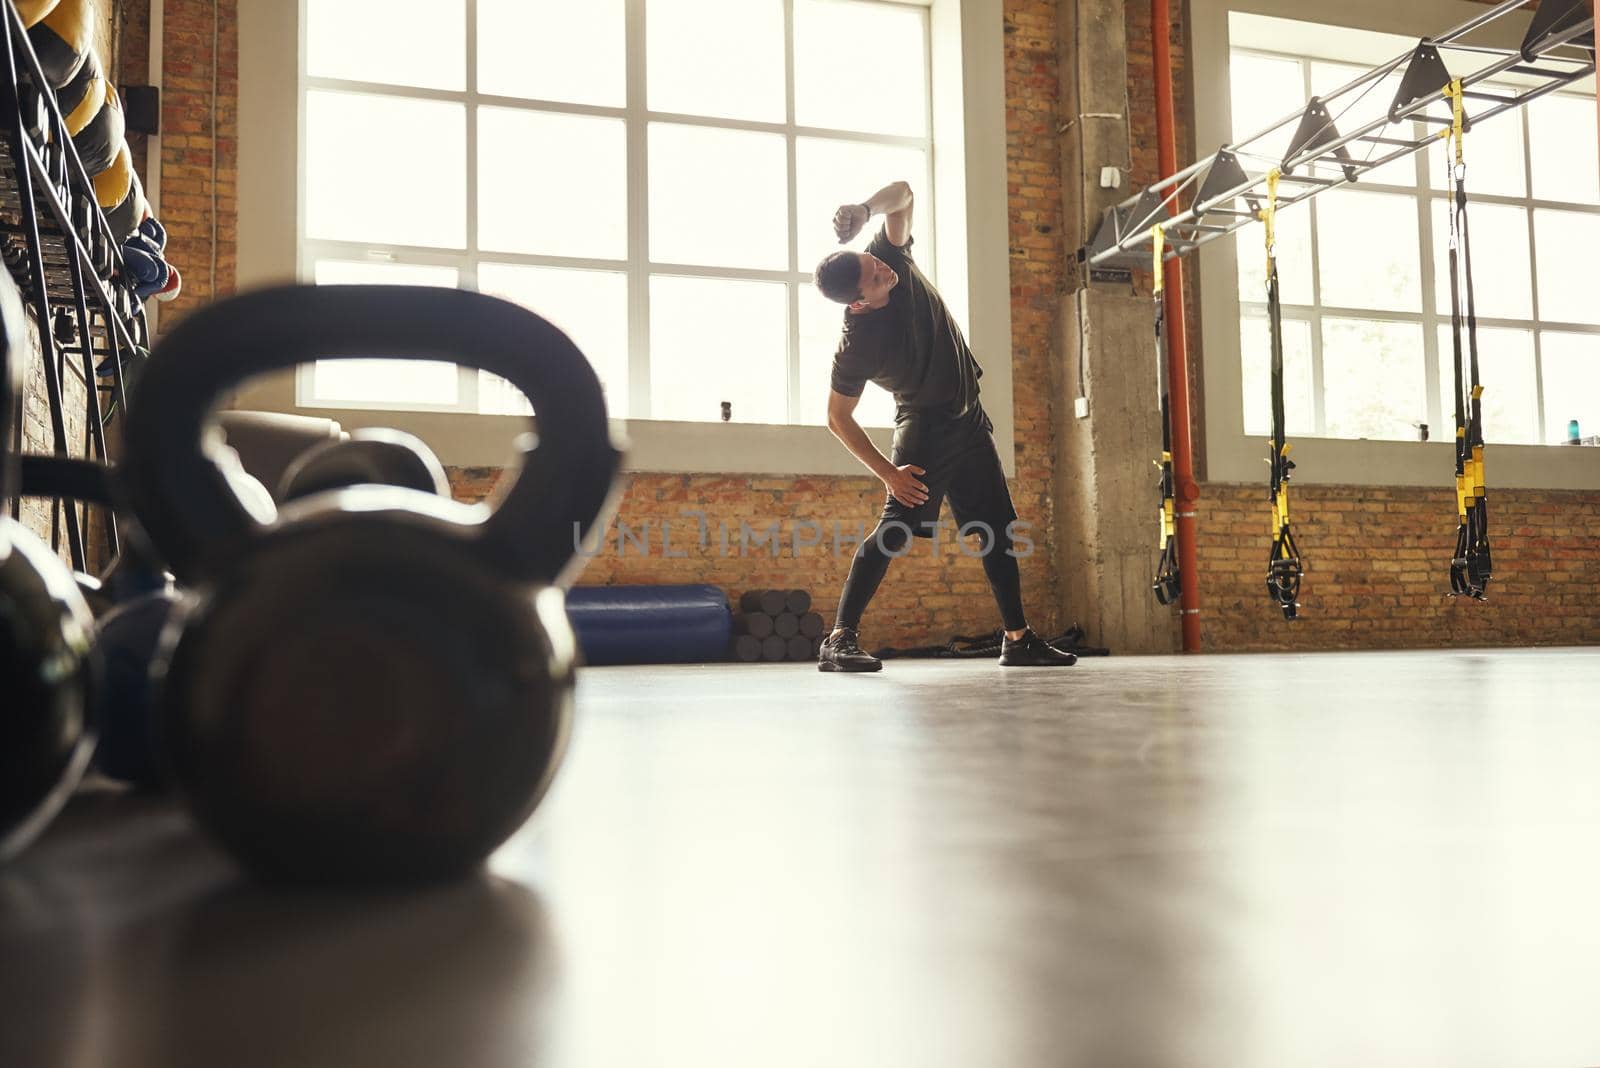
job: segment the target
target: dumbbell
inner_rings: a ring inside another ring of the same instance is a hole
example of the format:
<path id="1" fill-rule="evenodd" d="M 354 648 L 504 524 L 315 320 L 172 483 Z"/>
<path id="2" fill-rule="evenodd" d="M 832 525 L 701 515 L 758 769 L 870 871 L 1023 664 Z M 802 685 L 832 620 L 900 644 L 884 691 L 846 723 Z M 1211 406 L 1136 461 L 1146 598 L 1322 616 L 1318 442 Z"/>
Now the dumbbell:
<path id="1" fill-rule="evenodd" d="M 136 526 L 125 521 L 119 524 L 121 552 L 100 577 L 75 576 L 95 614 L 94 643 L 103 671 L 102 684 L 94 694 L 94 719 L 99 725 L 99 743 L 94 757 L 97 768 L 109 777 L 138 785 L 156 785 L 162 778 L 155 745 L 152 667 L 162 631 L 180 598 L 171 577 L 159 567 Z M 52 498 L 115 508 L 118 502 L 111 468 L 89 460 L 50 456 L 20 457 L 20 495 Z"/>
<path id="2" fill-rule="evenodd" d="M 281 479 L 276 497 L 282 503 L 319 493 L 359 485 L 383 485 L 410 489 L 444 498 L 450 497 L 448 478 L 442 465 L 425 443 L 411 434 L 387 428 L 366 428 L 352 431 L 348 439 L 324 442 L 310 448 L 293 460 Z"/>
<path id="3" fill-rule="evenodd" d="M 168 633 L 161 713 L 164 755 L 200 823 L 249 869 L 271 879 L 328 882 L 393 882 L 445 878 L 474 869 L 532 813 L 555 773 L 570 728 L 575 641 L 556 586 L 572 579 L 584 560 L 573 548 L 614 510 L 620 455 L 610 442 L 603 396 L 594 371 L 566 335 L 529 310 L 473 292 L 421 287 L 360 285 L 266 289 L 205 306 L 161 339 L 131 406 L 126 431 L 126 484 L 136 515 L 180 580 L 194 589 Z M 529 398 L 538 414 L 538 434 L 510 491 L 493 511 L 390 487 L 362 486 L 303 499 L 270 522 L 254 516 L 217 460 L 217 441 L 205 431 L 218 400 L 248 378 L 315 360 L 364 358 L 375 352 L 406 360 L 449 361 L 502 376 Z"/>
<path id="4" fill-rule="evenodd" d="M 95 743 L 94 696 L 100 683 L 100 664 L 92 642 L 93 616 L 70 572 L 43 542 L 11 517 L 6 503 L 15 487 L 13 460 L 7 453 L 15 401 L 21 389 L 22 365 L 29 349 L 20 294 L 8 276 L 0 275 L 0 688 L 5 710 L 0 716 L 0 863 L 20 852 L 42 830 L 67 799 L 90 762 Z"/>

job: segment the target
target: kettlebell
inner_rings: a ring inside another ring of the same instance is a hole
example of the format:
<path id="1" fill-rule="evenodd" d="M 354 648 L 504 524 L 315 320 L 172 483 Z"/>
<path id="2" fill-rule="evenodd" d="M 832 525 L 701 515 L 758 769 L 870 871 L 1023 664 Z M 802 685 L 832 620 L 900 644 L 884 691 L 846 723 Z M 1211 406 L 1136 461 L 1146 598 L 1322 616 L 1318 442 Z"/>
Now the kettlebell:
<path id="1" fill-rule="evenodd" d="M 294 459 L 285 471 L 278 488 L 277 499 L 285 502 L 328 490 L 361 484 L 387 485 L 405 487 L 443 497 L 450 496 L 448 478 L 442 465 L 425 443 L 411 434 L 388 428 L 363 428 L 351 432 L 348 440 L 329 440 L 310 447 Z"/>
<path id="2" fill-rule="evenodd" d="M 570 730 L 575 648 L 560 589 L 584 563 L 575 546 L 610 517 L 621 455 L 611 442 L 599 379 L 572 341 L 542 318 L 505 301 L 466 291 L 397 285 L 270 288 L 225 300 L 192 314 L 160 341 L 129 409 L 124 480 L 137 517 L 189 593 L 162 643 L 162 746 L 173 776 L 201 824 L 248 869 L 268 879 L 304 882 L 408 882 L 457 876 L 476 867 L 529 817 L 552 780 Z M 400 487 L 357 486 L 292 502 L 272 517 L 236 491 L 210 411 L 227 391 L 250 377 L 316 360 L 370 357 L 375 352 L 399 359 L 453 362 L 500 375 L 527 396 L 537 413 L 537 438 L 520 438 L 521 473 L 497 508 L 469 505 Z"/>
<path id="3" fill-rule="evenodd" d="M 161 783 L 161 768 L 156 753 L 153 726 L 155 708 L 151 670 L 161 633 L 179 598 L 171 577 L 160 569 L 136 524 L 124 520 L 118 524 L 121 551 L 100 577 L 73 574 L 95 617 L 94 641 L 103 676 L 94 700 L 94 718 L 100 729 L 94 764 L 105 776 L 134 785 L 153 786 Z M 89 503 L 122 513 L 112 468 L 89 459 L 32 455 L 20 457 L 21 494 Z"/>
<path id="4" fill-rule="evenodd" d="M 0 273 L 0 863 L 19 853 L 63 806 L 91 760 L 95 742 L 92 705 L 98 682 L 98 666 L 91 640 L 94 619 L 70 571 L 39 538 L 10 517 L 8 502 L 16 484 L 15 463 L 9 452 L 13 419 L 21 392 L 21 371 L 27 344 L 23 307 L 15 284 L 8 274 Z"/>

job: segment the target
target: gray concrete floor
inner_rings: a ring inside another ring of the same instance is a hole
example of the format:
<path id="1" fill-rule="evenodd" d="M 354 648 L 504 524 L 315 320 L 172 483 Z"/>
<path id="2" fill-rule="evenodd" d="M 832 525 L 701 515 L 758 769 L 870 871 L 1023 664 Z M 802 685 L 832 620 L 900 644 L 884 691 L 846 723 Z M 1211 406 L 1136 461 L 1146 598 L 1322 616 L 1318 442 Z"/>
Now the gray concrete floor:
<path id="1" fill-rule="evenodd" d="M 572 750 L 549 800 L 482 879 L 443 889 L 379 898 L 268 893 L 240 880 L 171 803 L 86 795 L 0 882 L 0 1065 L 12 1066 L 723 1066 L 1448 1066 L 1600 1066 L 1600 983 L 1600 651 L 1563 650 L 1090 660 L 1069 671 L 1006 671 L 983 662 L 891 663 L 881 676 L 823 676 L 801 665 L 588 670 Z"/>

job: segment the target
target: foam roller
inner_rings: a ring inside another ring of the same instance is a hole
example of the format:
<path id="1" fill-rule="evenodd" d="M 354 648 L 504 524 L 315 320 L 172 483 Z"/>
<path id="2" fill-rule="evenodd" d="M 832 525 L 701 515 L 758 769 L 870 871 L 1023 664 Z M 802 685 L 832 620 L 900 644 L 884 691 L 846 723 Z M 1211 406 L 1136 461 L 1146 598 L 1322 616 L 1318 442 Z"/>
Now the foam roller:
<path id="1" fill-rule="evenodd" d="M 66 86 L 80 70 L 92 48 L 95 16 L 95 0 L 59 0 L 40 21 L 29 29 L 28 35 L 43 72 L 53 89 Z"/>
<path id="2" fill-rule="evenodd" d="M 13 0 L 16 9 L 21 19 L 23 26 L 30 29 L 46 17 L 58 4 L 61 0 Z"/>
<path id="3" fill-rule="evenodd" d="M 729 651 L 732 621 L 724 592 L 712 585 L 675 585 L 671 586 L 595 586 L 574 588 L 567 595 L 567 612 L 587 664 L 594 665 L 707 662 L 724 661 Z"/>
<path id="4" fill-rule="evenodd" d="M 137 174 L 131 174 L 130 186 L 126 198 L 105 213 L 112 240 L 120 244 L 133 232 L 148 213 L 148 204 Z M 169 277 L 168 285 L 163 291 L 176 286 Z M 169 275 L 176 275 L 176 269 L 172 268 Z"/>
<path id="5" fill-rule="evenodd" d="M 93 91 L 103 103 L 105 84 L 97 56 L 91 51 L 77 74 L 64 86 L 57 90 L 56 97 L 58 107 L 67 124 L 69 135 L 81 128 L 99 107 L 97 102 L 82 111 L 75 127 L 74 116 L 80 114 L 80 109 Z M 98 82 L 99 90 L 94 89 Z"/>
<path id="6" fill-rule="evenodd" d="M 102 106 L 73 136 L 73 143 L 87 174 L 92 176 L 102 172 L 112 164 L 119 153 L 125 149 L 126 126 L 121 103 L 115 89 L 102 81 L 98 84 L 105 86 Z"/>
<path id="7" fill-rule="evenodd" d="M 90 175 L 94 187 L 96 200 L 101 209 L 108 213 L 120 206 L 129 196 L 135 177 L 130 153 L 125 143 L 114 155 L 112 161 L 103 169 Z M 113 235 L 119 244 L 133 231 L 131 226 L 128 231 Z"/>

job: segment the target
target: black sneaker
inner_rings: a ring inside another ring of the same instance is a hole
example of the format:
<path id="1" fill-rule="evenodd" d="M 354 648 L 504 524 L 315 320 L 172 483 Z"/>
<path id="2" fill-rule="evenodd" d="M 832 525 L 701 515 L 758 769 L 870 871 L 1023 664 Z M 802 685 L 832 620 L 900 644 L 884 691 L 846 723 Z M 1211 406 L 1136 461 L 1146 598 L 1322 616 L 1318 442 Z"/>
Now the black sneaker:
<path id="1" fill-rule="evenodd" d="M 858 644 L 857 634 L 853 629 L 844 628 L 838 635 L 824 640 L 818 653 L 818 670 L 825 672 L 875 672 L 881 670 L 883 661 L 862 651 Z"/>
<path id="2" fill-rule="evenodd" d="M 1014 641 L 1008 637 L 1003 638 L 999 664 L 1003 666 L 1071 666 L 1077 662 L 1077 656 L 1073 653 L 1056 649 L 1028 628 L 1024 632 L 1021 638 Z"/>

